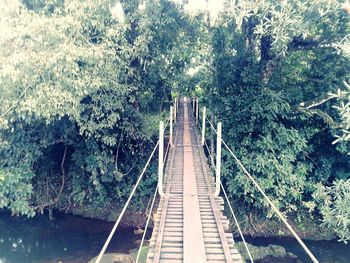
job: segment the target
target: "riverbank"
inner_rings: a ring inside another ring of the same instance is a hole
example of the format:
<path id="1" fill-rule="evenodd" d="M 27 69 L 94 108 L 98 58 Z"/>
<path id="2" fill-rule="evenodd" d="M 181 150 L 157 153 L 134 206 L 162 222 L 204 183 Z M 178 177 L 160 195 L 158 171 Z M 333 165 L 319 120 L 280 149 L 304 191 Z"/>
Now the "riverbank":
<path id="1" fill-rule="evenodd" d="M 76 216 L 80 216 L 85 218 L 101 220 L 108 222 L 115 222 L 120 214 L 121 209 L 109 208 L 110 209 L 103 208 L 105 209 L 99 209 L 97 208 L 93 210 L 88 210 L 83 207 L 74 207 L 65 212 L 68 214 L 71 214 Z M 145 225 L 146 219 L 147 221 L 147 216 L 144 211 L 133 209 L 128 209 L 125 213 L 120 224 L 123 227 L 134 227 L 141 226 Z M 150 223 L 153 224 L 153 222 Z"/>
<path id="2" fill-rule="evenodd" d="M 244 236 L 255 237 L 253 238 L 266 237 L 292 237 L 291 233 L 277 217 L 269 218 L 264 218 L 254 215 L 254 212 L 247 215 L 239 215 L 238 221 L 240 222 L 240 226 L 243 232 Z M 308 215 L 305 216 L 293 217 L 288 218 L 289 223 L 291 224 L 299 236 L 304 239 L 315 240 L 332 240 L 337 238 L 332 230 L 321 227 L 320 223 L 321 223 L 320 219 L 312 218 Z M 82 207 L 74 207 L 67 212 L 69 213 L 87 218 L 103 220 L 110 222 L 115 222 L 121 211 L 114 208 L 106 209 L 96 209 L 92 211 Z M 122 227 L 135 227 L 144 226 L 147 219 L 147 216 L 144 211 L 133 209 L 128 209 L 122 219 L 121 224 Z M 233 220 L 230 220 L 231 224 L 231 230 L 237 238 L 239 235 L 237 229 L 233 223 Z M 152 219 L 150 226 L 151 228 L 153 225 Z"/>
<path id="3" fill-rule="evenodd" d="M 241 216 L 238 219 L 241 228 L 244 235 L 245 236 L 256 238 L 279 237 L 293 237 L 291 233 L 283 223 L 276 217 L 268 218 L 264 218 L 256 216 L 252 213 Z M 321 226 L 321 219 L 313 218 L 306 214 L 303 216 L 291 216 L 287 217 L 288 221 L 299 236 L 304 239 L 313 240 L 333 240 L 337 238 L 334 231 Z M 234 234 L 237 238 L 239 235 L 237 229 L 232 220 L 230 220 L 231 224 L 231 230 Z"/>
<path id="4" fill-rule="evenodd" d="M 0 211 L 0 260 L 7 263 L 55 263 L 59 262 L 72 263 L 85 263 L 97 256 L 114 224 L 112 223 L 95 219 L 89 219 L 73 215 L 54 212 L 52 221 L 47 214 L 37 216 L 29 219 L 24 217 L 12 217 L 9 211 Z M 286 263 L 309 262 L 307 256 L 296 241 L 291 238 L 270 237 L 266 238 L 255 238 L 247 237 L 248 243 L 254 246 L 255 255 L 264 255 L 264 257 L 255 261 L 262 263 L 271 262 Z M 350 256 L 350 246 L 336 241 L 317 241 L 305 240 L 306 243 L 310 249 L 321 262 L 330 262 L 347 263 Z M 106 252 L 108 254 L 113 254 L 114 259 L 118 258 L 127 258 L 138 249 L 141 235 L 135 235 L 133 227 L 119 227 Z M 239 249 L 244 253 L 240 240 L 236 238 Z M 151 230 L 150 228 L 146 239 L 150 238 Z"/>

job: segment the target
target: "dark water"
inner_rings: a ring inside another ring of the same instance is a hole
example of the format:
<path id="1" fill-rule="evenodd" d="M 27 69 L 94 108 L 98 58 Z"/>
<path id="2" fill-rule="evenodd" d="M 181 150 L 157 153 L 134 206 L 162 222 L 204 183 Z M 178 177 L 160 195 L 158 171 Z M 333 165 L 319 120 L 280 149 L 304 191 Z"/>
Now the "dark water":
<path id="1" fill-rule="evenodd" d="M 48 262 L 87 262 L 99 253 L 113 225 L 104 221 L 88 219 L 77 216 L 62 214 L 54 214 L 54 220 L 50 221 L 47 215 L 38 216 L 33 219 L 29 219 L 20 217 L 11 217 L 8 212 L 0 212 L 0 263 L 15 263 Z M 129 250 L 138 247 L 134 242 L 141 237 L 135 235 L 132 228 L 119 228 L 107 251 L 108 252 L 128 253 Z"/>
<path id="2" fill-rule="evenodd" d="M 104 221 L 88 219 L 77 216 L 62 214 L 54 214 L 54 220 L 50 221 L 47 215 L 38 216 L 33 219 L 11 217 L 9 213 L 0 211 L 0 263 L 33 263 L 31 262 L 50 263 L 67 262 L 74 263 L 87 262 L 97 255 L 108 235 L 113 225 Z M 305 241 L 310 249 L 321 262 L 328 263 L 350 263 L 350 246 L 336 241 Z M 289 238 L 255 238 L 246 240 L 251 244 L 261 246 L 266 246 L 270 244 L 282 245 L 286 250 L 298 256 L 298 261 L 290 258 L 269 258 L 259 262 L 266 263 L 290 263 L 311 262 L 297 242 Z M 107 252 L 128 253 L 130 249 L 139 247 L 135 242 L 140 239 L 140 236 L 135 235 L 132 228 L 120 228 L 117 232 L 110 245 Z"/>

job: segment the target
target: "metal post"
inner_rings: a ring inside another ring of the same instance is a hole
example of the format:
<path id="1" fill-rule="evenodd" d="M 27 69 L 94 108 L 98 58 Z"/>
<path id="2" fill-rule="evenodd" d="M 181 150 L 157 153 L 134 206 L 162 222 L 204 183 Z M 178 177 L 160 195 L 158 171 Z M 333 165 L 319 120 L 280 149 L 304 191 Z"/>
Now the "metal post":
<path id="1" fill-rule="evenodd" d="M 196 115 L 196 124 L 198 124 L 199 114 L 199 100 L 197 96 L 196 99 L 196 112 L 195 117 Z"/>
<path id="2" fill-rule="evenodd" d="M 206 108 L 204 105 L 203 110 L 202 125 L 202 136 L 201 140 L 202 138 L 201 142 L 202 146 L 204 146 L 205 140 L 205 132 L 206 116 Z"/>
<path id="3" fill-rule="evenodd" d="M 175 98 L 174 109 L 174 124 L 176 122 L 177 114 L 177 98 Z"/>
<path id="4" fill-rule="evenodd" d="M 160 121 L 159 128 L 159 143 L 158 170 L 158 191 L 160 195 L 160 196 L 164 196 L 163 187 L 163 164 L 164 146 L 164 125 L 163 121 Z"/>
<path id="5" fill-rule="evenodd" d="M 170 140 L 170 145 L 173 146 L 173 106 L 170 106 L 170 122 L 169 120 L 170 128 L 170 135 L 169 142 Z"/>
<path id="6" fill-rule="evenodd" d="M 218 196 L 220 192 L 220 186 L 221 162 L 221 149 L 222 131 L 222 124 L 220 121 L 217 125 L 217 141 L 216 164 L 216 181 L 215 196 Z"/>
<path id="7" fill-rule="evenodd" d="M 195 111 L 195 97 L 192 97 L 192 112 L 194 115 Z"/>
<path id="8" fill-rule="evenodd" d="M 178 111 L 179 105 L 179 101 L 177 98 L 176 100 L 176 114 Z M 177 118 L 177 115 L 176 116 Z"/>
<path id="9" fill-rule="evenodd" d="M 214 161 L 215 159 L 215 154 L 214 137 L 214 131 L 211 129 L 209 129 L 210 133 L 210 151 L 211 157 Z M 211 123 L 215 123 L 215 117 L 213 113 L 211 113 L 210 117 L 210 121 Z"/>

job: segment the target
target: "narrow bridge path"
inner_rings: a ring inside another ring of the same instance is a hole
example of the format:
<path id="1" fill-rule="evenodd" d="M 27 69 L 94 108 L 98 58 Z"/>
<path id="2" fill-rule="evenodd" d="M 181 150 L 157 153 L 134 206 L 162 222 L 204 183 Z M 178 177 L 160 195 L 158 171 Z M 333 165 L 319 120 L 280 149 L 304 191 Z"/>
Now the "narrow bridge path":
<path id="1" fill-rule="evenodd" d="M 186 262 L 190 263 L 219 262 L 242 262 L 241 256 L 235 248 L 232 233 L 229 233 L 229 223 L 227 219 L 222 213 L 224 201 L 221 197 L 214 197 L 214 179 L 210 172 L 203 149 L 200 145 L 199 137 L 192 117 L 190 113 L 190 102 L 184 98 L 179 103 L 174 145 L 171 149 L 166 164 L 164 186 L 165 195 L 161 197 L 155 219 L 154 227 L 147 257 L 147 262 Z"/>
<path id="2" fill-rule="evenodd" d="M 154 192 L 149 214 L 137 256 L 136 262 L 139 262 L 143 245 L 158 192 L 160 196 L 157 212 L 154 216 L 154 227 L 149 246 L 146 263 L 159 262 L 174 263 L 181 262 L 190 263 L 223 262 L 242 263 L 242 258 L 235 246 L 228 219 L 223 215 L 224 201 L 219 195 L 221 191 L 226 200 L 228 207 L 244 245 L 249 261 L 255 263 L 250 252 L 223 184 L 220 179 L 221 155 L 221 145 L 223 145 L 238 167 L 261 194 L 266 202 L 288 229 L 314 263 L 319 262 L 293 228 L 283 214 L 260 186 L 258 179 L 251 175 L 229 146 L 222 138 L 222 123 L 218 122 L 216 128 L 206 115 L 206 109 L 204 105 L 202 115 L 201 141 L 200 142 L 194 119 L 190 111 L 194 109 L 196 122 L 199 120 L 199 109 L 198 98 L 193 98 L 192 103 L 186 98 L 182 98 L 179 104 L 175 97 L 174 106 L 170 106 L 170 114 L 164 128 L 164 122 L 160 120 L 159 131 L 159 139 L 140 174 L 123 208 L 97 258 L 95 263 L 100 263 L 107 248 L 115 233 L 118 226 L 154 156 L 157 149 L 159 154 L 158 159 L 158 184 Z M 211 163 L 215 168 L 215 184 L 214 177 L 210 171 L 203 147 L 212 155 L 215 149 L 209 149 L 205 139 L 206 123 L 209 123 L 209 130 L 217 135 L 216 142 L 216 164 L 211 157 Z M 167 146 L 171 145 L 169 153 L 164 155 L 164 133 L 169 123 L 170 139 Z M 174 115 L 176 120 L 174 141 L 172 139 Z M 163 162 L 166 158 L 165 173 L 165 180 L 163 180 Z"/>

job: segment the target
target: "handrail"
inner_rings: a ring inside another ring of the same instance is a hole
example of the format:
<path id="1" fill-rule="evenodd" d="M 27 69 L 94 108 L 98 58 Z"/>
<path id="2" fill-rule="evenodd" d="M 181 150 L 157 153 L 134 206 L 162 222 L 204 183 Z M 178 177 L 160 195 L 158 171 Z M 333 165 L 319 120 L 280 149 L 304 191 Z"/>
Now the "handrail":
<path id="1" fill-rule="evenodd" d="M 99 254 L 95 262 L 96 263 L 100 263 L 101 260 L 113 236 L 130 202 L 132 198 L 135 193 L 137 188 L 141 181 L 151 161 L 158 146 L 160 142 L 159 138 L 157 143 L 154 147 L 149 158 L 148 159 L 132 190 L 121 212 L 118 217 L 118 218 L 111 231 L 107 239 L 104 244 L 104 245 Z M 165 130 L 168 124 L 169 120 L 169 118 L 168 118 L 165 125 L 164 130 Z"/>
<path id="2" fill-rule="evenodd" d="M 154 193 L 151 205 L 149 212 L 149 214 L 146 223 L 143 235 L 141 241 L 138 251 L 137 255 L 136 262 L 137 263 L 139 262 L 139 258 L 141 253 L 141 249 L 142 249 L 146 234 L 149 224 L 151 216 L 153 211 L 153 207 L 157 196 L 158 189 L 156 186 Z"/>
<path id="3" fill-rule="evenodd" d="M 145 238 L 148 228 L 150 220 L 153 210 L 154 205 L 156 198 L 158 190 L 158 187 L 156 187 L 154 193 L 150 208 L 144 231 L 141 241 L 138 251 L 136 261 L 136 263 L 138 263 L 141 251 Z M 170 140 L 167 145 L 165 156 L 164 157 L 163 162 L 164 164 L 168 156 L 170 147 Z M 163 170 L 164 168 L 166 166 L 163 166 Z M 171 124 L 171 121 L 170 122 Z"/>
<path id="4" fill-rule="evenodd" d="M 125 204 L 119 216 L 110 233 L 106 241 L 95 262 L 96 263 L 100 263 L 101 260 L 113 236 L 128 206 L 138 186 L 141 181 L 152 158 L 159 144 L 159 139 L 158 141 L 154 148 L 139 177 L 130 194 L 128 199 Z"/>
<path id="5" fill-rule="evenodd" d="M 251 254 L 246 241 L 244 237 L 241 229 L 236 216 L 229 200 L 225 189 L 221 181 L 220 180 L 220 184 L 225 197 L 231 213 L 237 227 L 238 231 L 239 232 L 243 242 L 249 258 L 251 262 L 252 263 L 254 263 L 254 261 Z"/>
<path id="6" fill-rule="evenodd" d="M 236 162 L 243 171 L 245 174 L 252 182 L 258 190 L 263 196 L 272 208 L 277 215 L 286 226 L 292 234 L 308 255 L 314 263 L 318 263 L 319 262 L 309 249 L 307 247 L 305 244 L 295 231 L 288 222 L 283 215 L 274 204 L 262 189 L 256 181 L 243 165 L 233 152 L 228 146 L 225 141 L 221 138 L 221 140 L 223 144 L 232 156 Z M 207 120 L 209 123 L 212 129 L 217 133 L 217 132 L 214 126 L 207 117 Z"/>
<path id="7" fill-rule="evenodd" d="M 230 209 L 230 211 L 233 217 L 238 231 L 243 243 L 245 247 L 245 249 L 251 262 L 252 263 L 254 263 L 254 261 L 251 254 L 248 246 L 243 234 L 236 216 L 230 203 L 228 197 L 221 181 L 220 180 L 220 184 L 228 205 Z M 211 152 L 207 143 L 205 139 L 204 141 L 204 145 L 206 148 L 210 157 L 210 162 L 211 160 L 212 167 L 216 173 L 216 166 L 214 162 L 212 152 Z M 200 125 L 199 128 L 201 131 Z"/>
<path id="8" fill-rule="evenodd" d="M 165 125 L 164 125 L 163 121 L 160 121 L 159 126 L 159 143 L 158 162 L 158 191 L 160 196 L 164 196 L 163 185 L 163 179 L 164 175 L 163 171 L 164 167 L 164 161 L 162 157 L 163 157 L 164 151 L 164 134 L 167 127 L 168 123 L 170 123 L 170 127 L 171 129 L 173 128 L 172 123 L 172 117 L 173 117 L 170 113 L 170 116 L 167 121 Z M 167 152 L 172 143 L 169 139 L 168 146 L 166 150 Z M 169 133 L 172 134 L 172 129 Z"/>

